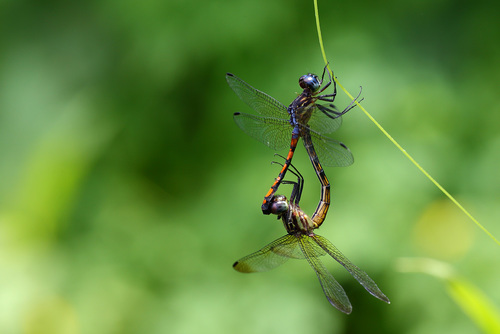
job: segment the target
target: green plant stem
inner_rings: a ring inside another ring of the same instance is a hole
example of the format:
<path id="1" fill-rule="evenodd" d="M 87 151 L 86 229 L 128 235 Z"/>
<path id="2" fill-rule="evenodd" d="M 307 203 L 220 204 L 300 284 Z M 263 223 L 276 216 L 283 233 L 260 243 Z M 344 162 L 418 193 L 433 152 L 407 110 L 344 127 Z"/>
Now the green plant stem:
<path id="1" fill-rule="evenodd" d="M 424 175 L 443 193 L 464 213 L 485 233 L 496 243 L 500 246 L 500 242 L 481 224 L 447 191 L 407 152 L 371 115 L 367 110 L 356 101 L 355 101 L 353 97 L 341 84 L 333 74 L 330 68 L 324 48 L 320 24 L 318 5 L 317 0 L 313 0 L 315 13 L 316 24 L 320 47 L 323 58 L 328 70 L 337 84 L 348 97 L 356 103 L 356 104 L 365 114 L 379 129 Z"/>

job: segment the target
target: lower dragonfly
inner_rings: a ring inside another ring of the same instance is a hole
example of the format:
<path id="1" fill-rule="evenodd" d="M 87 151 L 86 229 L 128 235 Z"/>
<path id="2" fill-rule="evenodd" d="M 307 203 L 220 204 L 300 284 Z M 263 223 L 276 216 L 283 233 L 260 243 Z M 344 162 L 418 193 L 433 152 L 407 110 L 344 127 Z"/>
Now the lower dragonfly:
<path id="1" fill-rule="evenodd" d="M 307 260 L 315 272 L 326 297 L 332 306 L 347 314 L 351 314 L 352 306 L 343 288 L 327 270 L 321 261 L 319 257 L 328 254 L 345 268 L 370 294 L 386 303 L 390 303 L 389 299 L 382 292 L 374 281 L 362 270 L 355 265 L 330 242 L 325 238 L 313 232 L 318 226 L 298 207 L 303 187 L 303 177 L 294 166 L 290 163 L 290 171 L 297 176 L 298 182 L 284 180 L 281 184 L 292 184 L 293 188 L 289 202 L 284 195 L 277 195 L 272 199 L 271 206 L 272 213 L 277 215 L 281 219 L 288 234 L 277 239 L 261 249 L 235 262 L 232 267 L 241 273 L 263 272 L 276 268 L 291 258 Z"/>

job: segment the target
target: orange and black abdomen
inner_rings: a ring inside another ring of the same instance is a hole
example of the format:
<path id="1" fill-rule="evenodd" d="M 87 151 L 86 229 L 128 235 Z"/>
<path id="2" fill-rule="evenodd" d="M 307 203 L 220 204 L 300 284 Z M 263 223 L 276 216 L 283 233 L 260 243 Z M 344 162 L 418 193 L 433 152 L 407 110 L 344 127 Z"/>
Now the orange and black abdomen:
<path id="1" fill-rule="evenodd" d="M 279 186 L 284 178 L 292 159 L 299 140 L 299 134 L 298 127 L 295 127 L 292 132 L 292 136 L 291 141 L 289 152 L 286 158 L 286 160 L 278 176 L 275 180 L 273 184 L 268 192 L 265 196 L 263 203 L 261 207 L 263 214 L 271 214 L 271 202 Z"/>

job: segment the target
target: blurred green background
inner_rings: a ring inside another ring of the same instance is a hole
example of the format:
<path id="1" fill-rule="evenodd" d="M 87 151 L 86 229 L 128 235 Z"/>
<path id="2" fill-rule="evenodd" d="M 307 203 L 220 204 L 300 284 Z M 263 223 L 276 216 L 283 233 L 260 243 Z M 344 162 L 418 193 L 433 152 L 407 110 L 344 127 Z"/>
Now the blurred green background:
<path id="1" fill-rule="evenodd" d="M 446 263 L 486 294 L 497 308 L 500 303 L 498 280 L 500 272 L 499 248 L 440 193 L 379 131 L 358 108 L 346 114 L 342 128 L 332 136 L 350 147 L 357 161 L 350 168 L 326 168 L 332 184 L 333 203 L 326 222 L 319 231 L 373 278 L 392 302 L 389 306 L 373 298 L 337 263 L 325 258 L 325 264 L 344 287 L 353 305 L 353 313 L 347 317 L 329 305 L 312 270 L 305 261 L 291 261 L 269 273 L 245 275 L 232 270 L 232 263 L 285 233 L 280 221 L 261 214 L 260 203 L 280 167 L 270 165 L 274 152 L 241 132 L 231 119 L 234 111 L 251 112 L 225 83 L 225 72 L 231 72 L 288 105 L 300 89 L 297 83 L 300 74 L 321 72 L 323 65 L 316 35 L 312 1 L 103 1 L 5 1 L 0 4 L 0 328 L 2 333 L 456 333 L 478 333 L 478 327 L 449 297 L 442 281 L 428 275 L 398 272 L 396 264 L 399 257 L 429 257 Z M 500 237 L 500 112 L 498 91 L 500 79 L 498 2 L 490 1 L 319 1 L 326 54 L 341 83 L 355 96 L 363 85 L 364 107 L 439 181 L 467 207 L 493 234 Z M 321 189 L 301 144 L 293 161 L 307 179 L 301 206 L 310 215 L 316 207 Z M 346 106 L 350 100 L 341 91 L 336 104 Z"/>

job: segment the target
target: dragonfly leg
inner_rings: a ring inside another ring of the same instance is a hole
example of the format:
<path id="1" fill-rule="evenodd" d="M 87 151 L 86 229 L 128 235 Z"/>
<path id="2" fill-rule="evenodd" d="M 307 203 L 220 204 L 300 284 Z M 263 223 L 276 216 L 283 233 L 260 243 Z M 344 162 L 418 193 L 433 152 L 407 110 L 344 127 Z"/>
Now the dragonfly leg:
<path id="1" fill-rule="evenodd" d="M 327 94 L 318 96 L 317 98 L 324 101 L 333 102 L 336 96 L 337 92 L 336 84 L 335 80 L 332 80 L 332 78 L 329 71 L 328 70 L 329 81 L 321 90 L 316 93 L 319 94 L 326 90 L 332 83 L 333 81 L 334 91 L 332 94 Z M 326 69 L 327 71 L 327 66 L 325 66 L 322 77 L 322 81 L 323 83 L 323 79 Z"/>
<path id="2" fill-rule="evenodd" d="M 297 178 L 297 182 L 293 181 L 284 180 L 283 179 L 282 184 L 294 184 L 293 189 L 290 198 L 290 202 L 292 202 L 296 205 L 298 206 L 300 201 L 301 196 L 303 189 L 304 183 L 304 179 L 303 177 L 296 167 L 291 163 L 289 165 L 289 169 L 291 173 L 295 175 Z M 275 152 L 275 156 L 279 156 L 280 157 L 286 161 L 285 157 Z M 273 161 L 271 162 L 283 166 L 281 167 L 285 166 L 279 162 Z"/>

